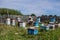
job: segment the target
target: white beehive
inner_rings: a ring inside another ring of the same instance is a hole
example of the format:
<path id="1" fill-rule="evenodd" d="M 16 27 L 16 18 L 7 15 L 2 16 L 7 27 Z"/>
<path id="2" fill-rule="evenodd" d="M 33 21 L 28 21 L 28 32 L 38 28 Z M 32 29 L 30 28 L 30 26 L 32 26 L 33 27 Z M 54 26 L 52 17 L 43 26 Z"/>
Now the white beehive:
<path id="1" fill-rule="evenodd" d="M 57 27 L 58 29 L 58 24 L 54 24 L 56 29 Z"/>
<path id="2" fill-rule="evenodd" d="M 25 22 L 21 22 L 19 23 L 20 27 L 26 27 L 26 23 Z"/>
<path id="3" fill-rule="evenodd" d="M 49 26 L 46 26 L 46 30 L 49 30 Z"/>
<path id="4" fill-rule="evenodd" d="M 9 25 L 10 25 L 10 20 L 11 22 L 10 18 L 7 18 L 6 20 L 6 24 Z"/>
<path id="5" fill-rule="evenodd" d="M 55 25 L 52 25 L 52 23 L 49 27 L 49 29 L 54 30 L 55 30 Z"/>
<path id="6" fill-rule="evenodd" d="M 21 21 L 20 17 L 17 17 L 17 21 L 20 22 Z"/>
<path id="7" fill-rule="evenodd" d="M 60 27 L 60 23 L 59 22 L 58 27 Z"/>
<path id="8" fill-rule="evenodd" d="M 13 18 L 12 23 L 13 27 L 15 24 L 15 20 Z"/>
<path id="9" fill-rule="evenodd" d="M 50 24 L 46 27 L 48 27 L 48 29 L 53 30 L 55 30 L 55 25 Z"/>

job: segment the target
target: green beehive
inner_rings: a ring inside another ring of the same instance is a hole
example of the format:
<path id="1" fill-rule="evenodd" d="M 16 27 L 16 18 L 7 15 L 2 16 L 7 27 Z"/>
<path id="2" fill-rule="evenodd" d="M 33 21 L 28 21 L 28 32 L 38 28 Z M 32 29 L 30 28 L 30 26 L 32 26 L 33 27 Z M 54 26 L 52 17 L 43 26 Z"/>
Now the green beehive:
<path id="1" fill-rule="evenodd" d="M 40 31 L 44 31 L 43 30 L 47 31 L 48 30 L 47 26 L 46 26 L 43 24 L 39 24 L 40 28 Z"/>
<path id="2" fill-rule="evenodd" d="M 39 26 L 44 26 L 44 24 L 40 23 Z"/>

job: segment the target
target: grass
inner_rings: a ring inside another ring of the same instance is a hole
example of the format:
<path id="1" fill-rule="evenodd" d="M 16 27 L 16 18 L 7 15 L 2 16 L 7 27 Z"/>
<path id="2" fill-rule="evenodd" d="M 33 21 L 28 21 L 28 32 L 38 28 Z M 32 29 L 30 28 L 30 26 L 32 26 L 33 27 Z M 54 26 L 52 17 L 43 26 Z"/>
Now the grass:
<path id="1" fill-rule="evenodd" d="M 15 26 L 10 26 L 4 25 L 0 25 L 0 40 L 60 40 L 59 37 L 60 39 L 60 28 L 57 29 L 53 31 L 41 32 L 40 31 L 39 29 L 39 33 L 36 35 L 31 35 L 27 34 L 27 30 L 26 29 Z"/>

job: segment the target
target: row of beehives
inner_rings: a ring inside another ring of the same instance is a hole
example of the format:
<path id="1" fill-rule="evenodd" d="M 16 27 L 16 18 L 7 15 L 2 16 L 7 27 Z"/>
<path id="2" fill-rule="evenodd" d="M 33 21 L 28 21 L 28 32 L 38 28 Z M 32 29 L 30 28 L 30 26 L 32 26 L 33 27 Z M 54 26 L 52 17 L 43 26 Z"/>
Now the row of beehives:
<path id="1" fill-rule="evenodd" d="M 34 27 L 32 27 L 28 28 L 28 34 L 38 34 L 38 30 L 37 27 L 39 27 L 41 32 L 42 31 L 54 30 L 59 27 L 60 27 L 60 23 L 56 24 L 55 22 L 55 18 L 51 18 L 49 24 L 46 25 L 46 23 L 42 23 L 40 22 L 40 18 L 37 18 L 33 24 Z M 32 24 L 32 20 L 33 21 L 31 17 L 30 17 L 28 22 L 30 23 L 28 24 Z"/>
<path id="2" fill-rule="evenodd" d="M 26 20 L 28 21 L 23 21 L 25 18 L 25 16 L 22 20 L 20 17 L 15 18 L 17 19 L 7 18 L 6 19 L 5 23 L 8 25 L 14 25 L 12 26 L 16 25 L 17 22 L 18 24 L 18 26 L 24 26 L 25 27 L 27 22 L 30 21 L 31 22 L 33 20 L 29 20 L 29 17 L 27 17 Z"/>
<path id="3" fill-rule="evenodd" d="M 28 21 L 29 25 L 33 24 L 31 25 L 34 26 L 38 27 L 39 23 L 41 23 L 40 18 L 38 18 L 34 21 L 32 17 L 29 17 Z M 8 18 L 6 20 L 6 24 L 9 25 L 16 25 L 16 20 Z M 21 19 L 18 17 L 17 19 L 18 25 L 24 25 L 25 27 L 26 23 L 25 22 L 21 22 Z M 54 24 L 55 20 L 56 19 L 52 18 L 54 19 L 50 18 L 53 19 L 49 22 L 52 24 Z"/>
<path id="4" fill-rule="evenodd" d="M 58 24 L 48 24 L 47 26 L 41 23 L 39 27 L 40 31 L 44 31 L 53 30 L 58 29 L 56 28 L 60 27 L 60 23 Z M 28 27 L 28 34 L 34 34 L 34 35 L 38 34 L 38 28 L 34 27 L 30 27 L 29 29 Z"/>
<path id="5" fill-rule="evenodd" d="M 47 25 L 43 23 L 40 22 L 40 18 L 37 18 L 33 24 L 33 27 L 28 28 L 28 33 L 31 34 L 38 34 L 38 30 L 37 27 L 39 27 L 41 31 L 44 30 L 54 30 L 59 27 L 60 27 L 60 23 L 56 24 L 54 22 L 50 22 L 50 24 L 47 24 Z M 11 25 L 15 26 L 16 24 L 15 20 L 13 18 L 12 20 L 9 18 L 6 19 L 6 23 L 7 25 Z M 18 21 L 18 26 L 22 27 L 26 27 L 26 23 L 25 22 L 21 22 L 20 19 L 21 18 L 16 18 L 18 19 L 17 23 Z M 29 24 L 29 21 L 31 25 L 33 21 L 34 20 L 30 17 L 29 17 L 28 22 Z"/>
<path id="6" fill-rule="evenodd" d="M 18 22 L 18 26 L 22 26 L 25 27 L 26 25 L 26 23 L 25 22 L 21 22 L 21 20 L 18 16 L 17 20 L 9 18 L 6 19 L 6 24 L 8 25 L 12 25 L 15 26 Z"/>
<path id="7" fill-rule="evenodd" d="M 42 31 L 54 30 L 59 27 L 60 27 L 60 23 L 56 24 L 55 22 L 55 18 L 51 18 L 49 24 L 46 25 L 46 23 L 42 23 L 40 22 L 40 18 L 37 18 L 33 25 L 33 26 L 35 26 L 28 29 L 28 34 L 38 34 L 38 30 L 37 27 L 39 27 L 41 32 Z M 29 19 L 31 19 L 30 23 L 31 22 L 30 24 L 32 24 L 32 18 Z"/>

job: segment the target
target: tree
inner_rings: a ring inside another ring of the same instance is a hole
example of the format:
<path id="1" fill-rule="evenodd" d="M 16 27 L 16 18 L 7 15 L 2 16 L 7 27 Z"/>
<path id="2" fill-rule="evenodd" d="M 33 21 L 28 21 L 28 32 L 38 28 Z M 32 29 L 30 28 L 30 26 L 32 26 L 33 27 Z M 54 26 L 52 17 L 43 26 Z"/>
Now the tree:
<path id="1" fill-rule="evenodd" d="M 33 12 L 31 15 L 32 16 L 36 16 Z"/>
<path id="2" fill-rule="evenodd" d="M 4 8 L 0 8 L 0 15 L 5 15 L 9 14 L 10 15 L 23 15 L 20 11 L 12 9 Z"/>

